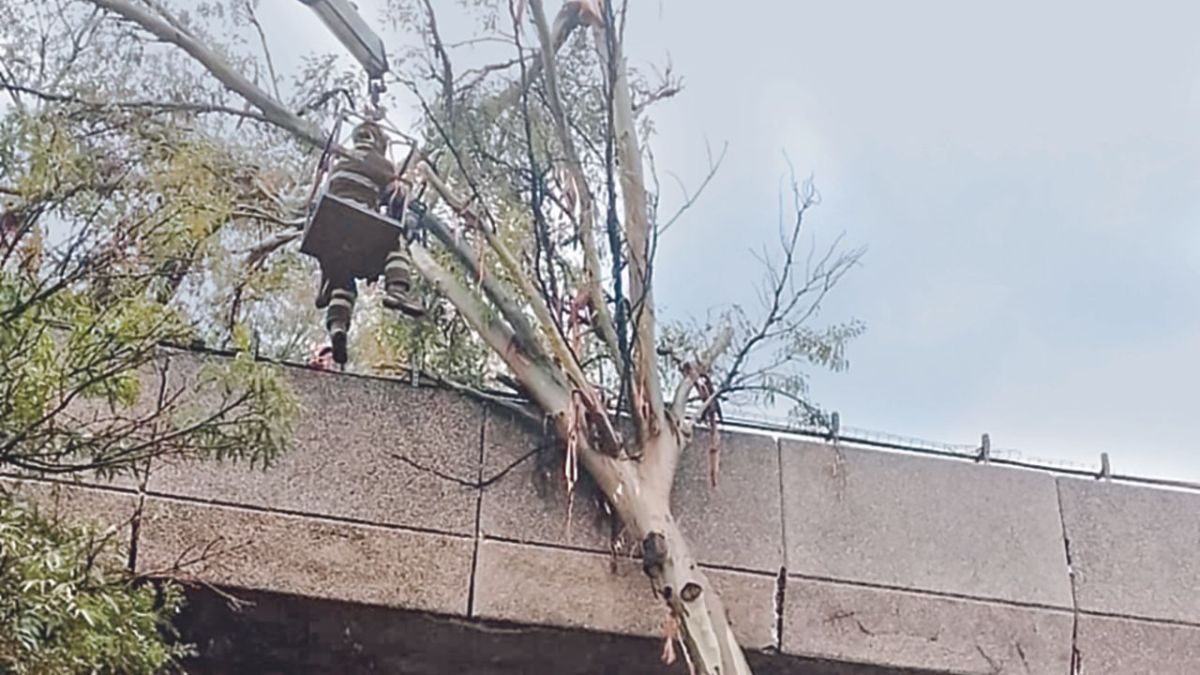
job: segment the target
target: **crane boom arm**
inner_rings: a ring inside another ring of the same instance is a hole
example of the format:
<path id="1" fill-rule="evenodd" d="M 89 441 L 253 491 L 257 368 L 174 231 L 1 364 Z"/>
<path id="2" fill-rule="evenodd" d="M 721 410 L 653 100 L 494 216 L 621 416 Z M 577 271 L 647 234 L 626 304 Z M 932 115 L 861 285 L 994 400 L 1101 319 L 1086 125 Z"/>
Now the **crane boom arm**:
<path id="1" fill-rule="evenodd" d="M 329 29 L 365 69 L 372 80 L 379 80 L 388 70 L 387 56 L 383 41 L 366 23 L 348 0 L 299 0 L 312 9 Z"/>

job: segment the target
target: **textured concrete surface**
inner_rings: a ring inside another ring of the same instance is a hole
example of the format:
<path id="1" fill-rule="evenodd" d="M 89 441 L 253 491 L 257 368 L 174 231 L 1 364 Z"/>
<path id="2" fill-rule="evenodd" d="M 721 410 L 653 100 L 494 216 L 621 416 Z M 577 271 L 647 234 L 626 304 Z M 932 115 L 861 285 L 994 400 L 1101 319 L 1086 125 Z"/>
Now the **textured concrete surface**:
<path id="1" fill-rule="evenodd" d="M 1200 623 L 1200 495 L 1102 482 L 1063 478 L 1059 480 L 1065 531 L 1070 544 L 1071 561 L 1076 577 L 1076 593 L 1080 609 L 1086 611 Z"/>
<path id="2" fill-rule="evenodd" d="M 337 616 L 397 617 L 420 611 L 459 618 L 446 635 L 492 652 L 460 659 L 454 649 L 396 637 L 404 625 L 433 637 L 407 618 L 381 631 L 359 623 L 337 625 L 313 614 L 299 636 L 267 631 L 247 643 L 227 634 L 210 638 L 211 652 L 256 672 L 328 672 L 343 656 L 364 669 L 433 673 L 449 657 L 451 672 L 666 673 L 655 660 L 665 617 L 636 561 L 622 557 L 614 574 L 608 553 L 612 530 L 585 477 L 570 506 L 563 487 L 561 447 L 509 418 L 454 394 L 384 381 L 293 368 L 286 371 L 302 405 L 296 448 L 267 473 L 240 465 L 154 463 L 137 543 L 137 571 L 175 572 L 256 596 L 291 597 L 305 607 L 337 603 Z M 675 513 L 729 610 L 736 632 L 767 672 L 831 675 L 1069 673 L 1074 619 L 1068 543 L 1079 605 L 1078 645 L 1084 675 L 1190 674 L 1196 671 L 1200 601 L 1200 495 L 1054 478 L 1046 474 L 866 450 L 723 432 L 720 485 L 708 486 L 707 433 L 702 431 L 683 459 L 675 490 Z M 127 524 L 140 500 L 135 492 L 27 481 L 19 490 L 59 514 L 115 524 L 124 547 L 136 531 Z M 531 631 L 573 644 L 613 642 L 612 652 L 562 659 L 524 654 L 537 642 L 521 642 Z M 175 385 L 187 386 L 201 360 L 192 354 L 175 354 L 170 372 Z M 784 562 L 789 575 L 779 614 L 775 573 Z M 787 658 L 753 650 L 774 649 L 777 627 Z M 626 659 L 645 647 L 652 664 Z"/>
<path id="3" fill-rule="evenodd" d="M 611 559 L 605 555 L 505 543 L 485 540 L 480 544 L 474 591 L 476 616 L 539 625 L 555 625 L 614 633 L 638 635 L 656 635 L 662 630 L 664 615 L 655 610 L 651 588 L 635 560 L 619 559 L 615 575 L 610 567 Z"/>
<path id="4" fill-rule="evenodd" d="M 776 603 L 777 577 L 710 568 L 705 568 L 704 572 L 719 594 L 739 642 L 745 649 L 767 649 L 776 647 L 777 618 Z"/>
<path id="5" fill-rule="evenodd" d="M 1070 607 L 1072 602 L 1054 478 L 1046 474 L 969 463 L 791 441 L 782 442 L 783 491 L 788 571 L 801 575 L 1032 604 Z"/>
<path id="6" fill-rule="evenodd" d="M 1082 675 L 1194 675 L 1200 671 L 1200 627 L 1171 625 L 1134 620 L 1083 615 L 1079 618 L 1078 643 L 1081 671 Z"/>
<path id="7" fill-rule="evenodd" d="M 789 654 L 820 657 L 837 661 L 858 662 L 959 674 L 997 675 L 1020 674 L 1069 675 L 1073 618 L 1070 612 L 948 598 L 829 582 L 792 578 L 787 582 L 782 649 Z"/>
<path id="8" fill-rule="evenodd" d="M 599 552 L 609 552 L 612 535 L 611 520 L 603 509 L 601 499 L 592 482 L 582 470 L 572 503 L 568 503 L 563 466 L 563 449 L 561 444 L 541 435 L 527 423 L 502 410 L 491 410 L 487 417 L 484 436 L 484 480 L 493 478 L 510 466 L 510 471 L 483 489 L 480 526 L 483 535 L 516 541 L 582 548 Z M 535 455 L 521 462 L 521 458 L 536 450 Z"/>
<path id="9" fill-rule="evenodd" d="M 473 545 L 467 538 L 354 525 L 148 497 L 144 508 L 137 564 L 138 573 L 199 579 L 210 583 L 454 614 L 466 614 Z"/>
<path id="10" fill-rule="evenodd" d="M 433 389 L 416 389 L 394 382 L 289 368 L 284 371 L 299 401 L 300 411 L 295 430 L 296 447 L 265 472 L 242 462 L 217 465 L 161 461 L 154 465 L 148 489 L 154 493 L 180 495 L 268 508 L 473 535 L 478 491 L 397 459 L 397 455 L 466 482 L 477 481 L 483 409 L 455 394 Z M 199 359 L 173 356 L 171 370 L 173 382 L 194 377 Z"/>
<path id="11" fill-rule="evenodd" d="M 480 548 L 475 580 L 475 613 L 477 617 L 540 625 L 561 626 L 604 632 L 650 636 L 662 636 L 666 614 L 660 603 L 655 601 L 649 582 L 635 560 L 619 559 L 616 574 L 611 569 L 611 558 L 605 555 L 491 541 L 483 541 Z M 706 569 L 708 577 L 722 595 L 736 634 L 746 647 L 766 647 L 772 643 L 774 579 L 764 576 Z"/>
<path id="12" fill-rule="evenodd" d="M 769 436 L 726 432 L 720 434 L 718 485 L 711 488 L 709 464 L 710 439 L 708 431 L 697 431 L 692 443 L 684 450 L 672 494 L 674 515 L 690 541 L 694 541 L 698 560 L 704 564 L 733 567 L 776 574 L 784 562 L 782 516 L 779 492 L 779 456 L 777 442 Z"/>
<path id="13" fill-rule="evenodd" d="M 778 449 L 775 441 L 767 436 L 722 432 L 719 480 L 716 489 L 709 485 L 708 432 L 701 432 L 684 452 L 673 490 L 673 512 L 684 531 L 696 544 L 698 560 L 704 564 L 775 574 L 783 564 L 782 513 L 779 497 Z M 612 535 L 611 523 L 590 480 L 584 474 L 571 504 L 569 522 L 560 443 L 550 443 L 502 411 L 488 415 L 485 436 L 484 478 L 494 476 L 534 449 L 542 448 L 537 456 L 521 463 L 484 490 L 480 523 L 485 536 L 523 542 L 546 544 L 608 552 Z M 636 549 L 637 544 L 622 536 L 619 546 Z"/>

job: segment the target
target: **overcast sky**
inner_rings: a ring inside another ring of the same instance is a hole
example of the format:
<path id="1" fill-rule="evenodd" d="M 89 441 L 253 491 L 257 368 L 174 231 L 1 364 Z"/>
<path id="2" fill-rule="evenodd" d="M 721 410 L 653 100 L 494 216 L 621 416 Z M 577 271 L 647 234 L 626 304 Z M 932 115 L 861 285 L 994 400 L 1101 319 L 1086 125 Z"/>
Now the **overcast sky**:
<path id="1" fill-rule="evenodd" d="M 840 411 L 844 425 L 955 443 L 973 443 L 986 430 L 997 447 L 1019 448 L 1025 456 L 1097 465 L 1100 451 L 1111 453 L 1114 471 L 1200 480 L 1200 416 L 1195 389 L 1200 380 L 1200 202 L 1200 4 L 1192 2 L 973 2 L 968 0 L 848 2 L 634 0 L 627 42 L 635 65 L 671 61 L 687 85 L 683 94 L 656 109 L 658 164 L 694 186 L 705 173 L 704 141 L 730 144 L 726 163 L 695 210 L 668 235 L 660 247 L 659 297 L 667 316 L 698 315 L 732 302 L 750 302 L 759 269 L 749 250 L 775 240 L 784 151 L 802 175 L 813 174 L 824 198 L 811 220 L 818 245 L 844 233 L 846 245 L 870 247 L 862 263 L 834 293 L 821 320 L 860 318 L 868 332 L 851 346 L 849 372 L 813 375 L 813 393 L 824 406 Z M 262 11 L 277 18 L 271 36 L 278 51 L 335 48 L 296 0 L 262 0 Z M 380 0 L 357 0 L 365 16 L 376 18 Z M 449 25 L 456 2 L 443 4 Z"/>

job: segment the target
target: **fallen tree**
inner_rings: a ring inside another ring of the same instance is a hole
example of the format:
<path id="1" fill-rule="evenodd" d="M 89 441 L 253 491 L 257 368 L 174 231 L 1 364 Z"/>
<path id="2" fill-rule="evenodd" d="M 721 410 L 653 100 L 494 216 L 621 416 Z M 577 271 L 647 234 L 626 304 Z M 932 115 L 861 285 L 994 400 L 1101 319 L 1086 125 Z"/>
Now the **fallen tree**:
<path id="1" fill-rule="evenodd" d="M 709 450 L 713 483 L 718 480 L 719 450 L 714 427 L 728 405 L 789 401 L 799 421 L 824 424 L 824 415 L 808 398 L 803 366 L 845 367 L 844 345 L 862 330 L 857 323 L 814 329 L 809 324 L 834 286 L 859 259 L 861 250 L 801 251 L 806 215 L 819 198 L 811 185 L 792 182 L 793 217 L 780 225 L 780 251 L 763 259 L 766 269 L 760 317 L 733 308 L 711 331 L 661 325 L 653 289 L 660 238 L 696 200 L 691 194 L 673 217 L 659 215 L 657 178 L 646 147 L 648 108 L 678 93 L 680 84 L 669 76 L 653 84 L 631 72 L 623 52 L 624 10 L 610 1 L 567 1 L 552 18 L 540 0 L 514 1 L 498 9 L 481 9 L 484 38 L 512 46 L 514 58 L 456 73 L 452 45 L 442 38 L 432 4 L 392 1 L 390 9 L 400 25 L 415 27 L 419 41 L 388 85 L 420 105 L 416 159 L 402 179 L 426 200 L 424 217 L 410 217 L 433 237 L 410 243 L 412 261 L 454 325 L 468 327 L 471 338 L 536 406 L 536 420 L 553 431 L 563 446 L 566 489 L 573 489 L 581 466 L 601 490 L 611 509 L 640 544 L 640 555 L 658 600 L 668 607 L 685 656 L 696 672 L 711 675 L 750 672 L 721 600 L 671 514 L 671 494 L 681 454 L 705 426 L 713 428 Z M 182 100 L 139 101 L 173 115 L 221 114 L 270 131 L 319 153 L 328 133 L 279 99 L 276 76 L 249 78 L 221 48 L 161 2 L 86 0 L 137 39 L 161 41 L 185 53 L 219 89 L 209 93 L 218 103 Z M 286 232 L 252 255 L 255 266 L 296 238 L 294 224 L 309 206 L 303 202 L 279 218 Z M 706 182 L 717 170 L 719 159 L 711 161 Z M 321 101 L 340 96 L 330 89 Z"/>

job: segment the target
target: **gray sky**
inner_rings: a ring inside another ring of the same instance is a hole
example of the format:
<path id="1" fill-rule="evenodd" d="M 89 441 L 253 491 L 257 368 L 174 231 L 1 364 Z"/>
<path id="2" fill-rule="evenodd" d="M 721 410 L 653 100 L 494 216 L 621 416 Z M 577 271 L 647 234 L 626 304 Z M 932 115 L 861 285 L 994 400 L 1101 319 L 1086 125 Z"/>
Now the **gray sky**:
<path id="1" fill-rule="evenodd" d="M 786 150 L 801 177 L 812 173 L 825 199 L 810 220 L 819 245 L 844 232 L 846 244 L 870 246 L 864 261 L 833 295 L 821 319 L 861 318 L 868 332 L 851 346 L 849 373 L 814 375 L 814 395 L 827 407 L 839 410 L 845 425 L 957 443 L 973 443 L 986 430 L 996 446 L 1019 448 L 1026 456 L 1096 465 L 1100 451 L 1111 453 L 1115 471 L 1200 480 L 1200 420 L 1193 388 L 1200 379 L 1200 115 L 1200 5 L 1190 2 L 975 2 L 964 0 L 885 2 L 700 2 L 637 0 L 630 16 L 629 50 L 635 64 L 670 60 L 687 85 L 682 95 L 656 109 L 658 165 L 694 187 L 706 171 L 704 141 L 730 144 L 726 164 L 698 205 L 660 245 L 659 298 L 668 316 L 698 315 L 732 302 L 751 302 L 759 268 L 749 252 L 776 237 L 778 197 Z M 264 14 L 275 14 L 288 37 L 277 49 L 333 47 L 296 0 L 263 0 Z M 364 14 L 373 17 L 379 0 L 358 0 Z"/>

